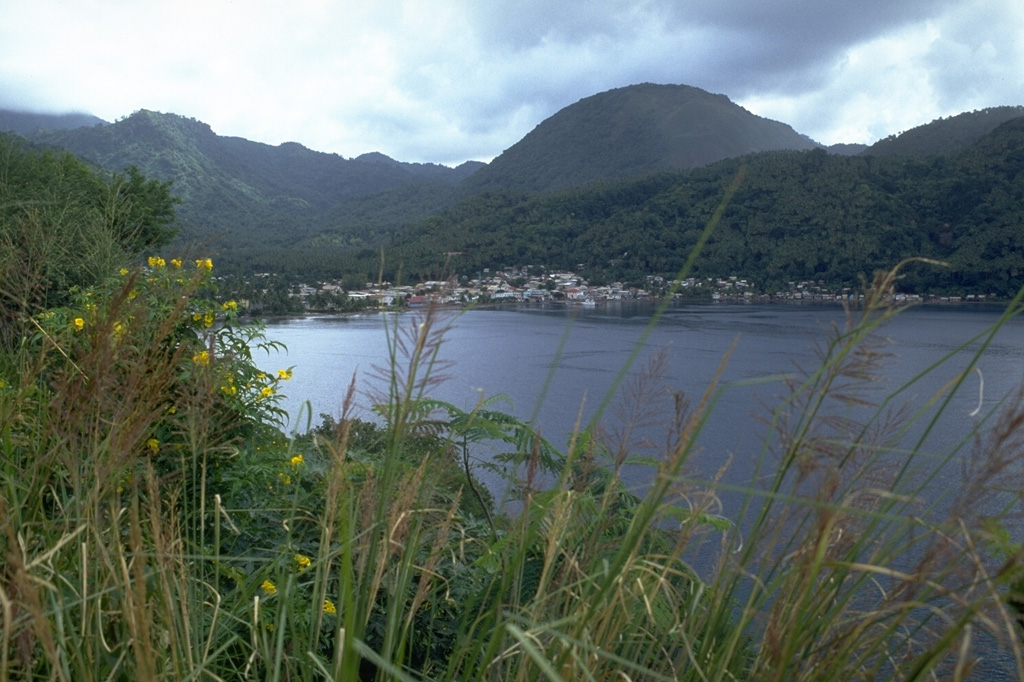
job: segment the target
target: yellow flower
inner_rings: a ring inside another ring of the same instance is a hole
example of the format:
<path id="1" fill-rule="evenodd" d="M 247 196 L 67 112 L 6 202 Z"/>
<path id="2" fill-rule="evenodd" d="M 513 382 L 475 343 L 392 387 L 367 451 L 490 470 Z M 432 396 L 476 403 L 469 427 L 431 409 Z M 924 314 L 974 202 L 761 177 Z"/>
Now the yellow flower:
<path id="1" fill-rule="evenodd" d="M 154 267 L 159 268 L 164 267 L 166 264 L 165 260 L 161 257 L 155 256 L 150 256 L 148 259 L 148 263 L 150 267 Z"/>
<path id="2" fill-rule="evenodd" d="M 129 270 L 125 268 L 121 267 L 123 268 L 120 268 L 119 273 L 121 276 L 125 276 L 129 274 Z"/>
<path id="3" fill-rule="evenodd" d="M 122 337 L 126 331 L 124 327 L 121 322 L 115 322 L 113 326 L 113 331 L 114 337 L 118 339 Z"/>
<path id="4" fill-rule="evenodd" d="M 269 596 L 276 594 L 277 589 L 273 582 L 269 580 L 264 580 L 260 587 L 265 594 Z"/>
<path id="5" fill-rule="evenodd" d="M 83 331 L 85 324 L 84 318 L 76 317 L 73 322 L 73 326 L 76 331 Z"/>
<path id="6" fill-rule="evenodd" d="M 208 311 L 204 316 L 203 321 L 204 319 L 204 326 L 209 327 L 213 325 L 215 318 L 213 311 Z"/>
<path id="7" fill-rule="evenodd" d="M 209 364 L 210 359 L 209 352 L 205 350 L 201 351 L 192 356 L 192 361 L 194 364 L 204 366 Z"/>
<path id="8" fill-rule="evenodd" d="M 264 386 L 260 392 L 260 398 L 267 398 L 271 396 L 274 392 L 273 387 L 268 386 Z"/>
<path id="9" fill-rule="evenodd" d="M 326 614 L 337 614 L 337 609 L 335 604 L 328 599 L 324 599 L 323 612 Z"/>
<path id="10" fill-rule="evenodd" d="M 221 387 L 221 391 L 227 396 L 233 396 L 237 394 L 237 387 L 233 384 L 229 383 Z"/>
<path id="11" fill-rule="evenodd" d="M 197 259 L 195 262 L 198 269 L 212 270 L 213 266 L 212 261 L 209 257 L 205 259 Z"/>
<path id="12" fill-rule="evenodd" d="M 290 460 L 290 464 L 293 469 L 297 469 L 303 462 L 303 455 L 299 454 L 294 456 Z"/>
<path id="13" fill-rule="evenodd" d="M 133 289 L 128 292 L 128 297 L 127 295 L 128 300 L 134 300 L 137 296 L 137 291 Z"/>
<path id="14" fill-rule="evenodd" d="M 226 311 L 233 310 L 237 310 L 237 302 L 233 300 L 229 300 L 221 305 L 222 310 Z"/>
<path id="15" fill-rule="evenodd" d="M 290 484 L 291 480 L 289 475 L 283 473 L 279 473 L 278 476 L 279 480 L 285 485 L 286 485 Z"/>
<path id="16" fill-rule="evenodd" d="M 300 571 L 304 570 L 309 568 L 311 564 L 310 558 L 301 554 L 295 554 L 293 559 Z"/>
<path id="17" fill-rule="evenodd" d="M 277 372 L 277 376 L 279 380 L 286 381 L 291 379 L 293 373 L 291 369 L 279 369 Z"/>
<path id="18" fill-rule="evenodd" d="M 159 450 L 159 441 L 155 438 L 149 438 L 146 443 L 147 448 L 153 453 L 156 454 Z"/>
<path id="19" fill-rule="evenodd" d="M 183 262 L 179 259 L 171 259 L 170 263 L 173 267 L 178 268 L 180 268 Z"/>

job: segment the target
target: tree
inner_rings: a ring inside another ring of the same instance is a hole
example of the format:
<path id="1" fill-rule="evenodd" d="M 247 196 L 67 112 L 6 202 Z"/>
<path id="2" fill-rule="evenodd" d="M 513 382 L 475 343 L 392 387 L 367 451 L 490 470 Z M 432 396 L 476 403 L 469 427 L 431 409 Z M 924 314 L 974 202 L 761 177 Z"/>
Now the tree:
<path id="1" fill-rule="evenodd" d="M 0 135 L 0 343 L 13 341 L 19 335 L 13 331 L 18 322 L 42 310 L 66 304 L 72 291 L 95 285 L 138 259 L 147 249 L 166 244 L 173 235 L 175 197 L 170 192 L 169 183 L 148 180 L 135 168 L 128 169 L 127 176 L 108 176 L 69 153 L 29 149 L 18 137 Z"/>
<path id="2" fill-rule="evenodd" d="M 115 174 L 109 184 L 108 198 L 114 210 L 110 217 L 110 227 L 121 241 L 133 252 L 140 253 L 146 249 L 167 245 L 176 234 L 175 219 L 175 206 L 182 201 L 171 192 L 171 183 L 145 177 L 135 165 L 126 169 L 126 175 Z"/>

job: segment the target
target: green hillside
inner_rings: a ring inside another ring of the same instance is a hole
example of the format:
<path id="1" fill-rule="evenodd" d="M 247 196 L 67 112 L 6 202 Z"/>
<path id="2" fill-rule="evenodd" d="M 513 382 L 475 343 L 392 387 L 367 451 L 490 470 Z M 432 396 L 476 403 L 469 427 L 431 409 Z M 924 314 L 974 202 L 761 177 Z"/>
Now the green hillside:
<path id="1" fill-rule="evenodd" d="M 600 183 L 539 197 L 505 191 L 476 196 L 394 238 L 385 250 L 389 254 L 387 275 L 411 277 L 475 273 L 485 267 L 529 264 L 560 268 L 583 266 L 596 279 L 641 280 L 648 274 L 670 276 L 679 270 L 733 178 L 742 170 L 745 176 L 720 225 L 702 253 L 695 274 L 711 276 L 743 275 L 768 292 L 795 279 L 823 279 L 834 285 L 857 285 L 861 278 L 912 255 L 948 260 L 950 269 L 914 265 L 899 285 L 906 291 L 961 291 L 1005 295 L 1017 290 L 1024 271 L 1024 117 L 1009 121 L 962 151 L 922 159 L 870 156 L 849 157 L 829 155 L 824 150 L 769 152 L 686 172 L 658 173 L 624 181 Z M 348 268 L 369 274 L 376 271 L 378 256 L 364 253 L 362 260 L 351 258 Z"/>
<path id="2" fill-rule="evenodd" d="M 380 274 L 382 249 L 389 279 L 473 274 L 486 267 L 531 264 L 585 269 L 593 278 L 641 281 L 647 275 L 670 276 L 677 272 L 734 175 L 743 167 L 745 177 L 722 222 L 703 253 L 697 274 L 746 277 L 767 291 L 798 279 L 824 279 L 839 285 L 855 285 L 875 269 L 914 255 L 948 260 L 948 271 L 915 266 L 899 284 L 906 289 L 1006 294 L 1015 288 L 1024 255 L 1020 235 L 1022 190 L 1017 176 L 1022 107 L 999 107 L 943 119 L 883 140 L 856 156 L 857 146 L 839 144 L 826 150 L 784 124 L 756 117 L 727 99 L 692 87 L 642 84 L 594 95 L 556 113 L 490 164 L 467 163 L 459 167 L 403 163 L 373 152 L 354 159 L 312 151 L 294 142 L 273 146 L 215 134 L 206 123 L 180 116 L 141 111 L 113 124 L 66 130 L 37 130 L 29 136 L 35 143 L 64 148 L 112 172 L 136 165 L 148 177 L 169 181 L 182 200 L 177 212 L 181 240 L 198 242 L 214 252 L 223 272 L 276 272 L 304 279 L 343 278 L 359 284 Z"/>
<path id="3" fill-rule="evenodd" d="M 723 96 L 685 85 L 656 85 L 647 83 L 607 91 L 582 100 L 563 109 L 537 126 L 534 130 L 463 184 L 475 191 L 498 188 L 537 191 L 562 189 L 598 180 L 627 177 L 655 170 L 695 168 L 724 159 L 767 150 L 816 148 L 817 144 L 785 124 L 755 116 Z"/>
<path id="4" fill-rule="evenodd" d="M 238 242 L 289 243 L 317 227 L 312 220 L 317 214 L 354 197 L 365 196 L 412 183 L 455 184 L 476 168 L 472 164 L 455 169 L 433 164 L 412 164 L 398 162 L 376 153 L 354 159 L 313 151 L 293 142 L 273 146 L 215 134 L 207 124 L 180 116 L 141 110 L 113 125 L 64 131 L 41 131 L 29 136 L 33 141 L 61 147 L 112 172 L 136 165 L 147 176 L 173 182 L 175 192 L 183 198 L 179 214 L 183 239 L 214 240 L 216 248 L 228 248 Z"/>
<path id="5" fill-rule="evenodd" d="M 1024 116 L 1024 106 L 1003 106 L 962 113 L 951 117 L 938 119 L 929 123 L 898 134 L 891 135 L 873 144 L 862 153 L 869 155 L 926 156 L 953 151 L 968 146 L 1003 123 L 1011 119 Z"/>

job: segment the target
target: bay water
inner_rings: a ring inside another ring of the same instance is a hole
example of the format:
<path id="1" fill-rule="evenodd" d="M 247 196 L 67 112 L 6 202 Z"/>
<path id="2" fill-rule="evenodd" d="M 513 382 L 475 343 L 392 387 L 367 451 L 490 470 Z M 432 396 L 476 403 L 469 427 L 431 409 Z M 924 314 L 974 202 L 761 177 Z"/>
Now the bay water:
<path id="1" fill-rule="evenodd" d="M 695 406 L 722 366 L 716 403 L 699 438 L 696 462 L 711 474 L 729 460 L 729 480 L 746 484 L 762 451 L 772 412 L 788 397 L 787 380 L 797 380 L 819 367 L 821 351 L 851 313 L 836 305 L 697 303 L 670 306 L 652 328 L 652 304 L 623 302 L 595 308 L 526 306 L 437 313 L 445 332 L 438 352 L 440 381 L 429 394 L 468 411 L 483 398 L 503 396 L 489 406 L 532 422 L 556 447 L 565 445 L 578 424 L 588 424 L 600 410 L 600 420 L 614 430 L 623 410 L 636 400 L 622 394 L 635 379 L 618 380 L 625 366 L 630 377 L 641 375 L 660 356 L 660 384 L 647 384 L 647 393 L 678 392 Z M 859 397 L 875 404 L 900 387 L 906 387 L 891 404 L 919 408 L 962 374 L 968 372 L 930 433 L 925 451 L 941 454 L 967 436 L 973 425 L 1013 396 L 1024 380 L 1024 319 L 1012 319 L 990 338 L 985 334 L 998 320 L 1003 309 L 990 305 L 912 307 L 890 321 L 876 333 L 878 363 Z M 324 413 L 337 418 L 348 385 L 356 381 L 356 417 L 372 418 L 371 405 L 387 386 L 381 378 L 389 365 L 389 335 L 413 332 L 423 312 L 412 311 L 275 319 L 267 323 L 267 338 L 285 344 L 287 351 L 255 359 L 269 374 L 282 367 L 294 367 L 293 379 L 282 387 L 292 430 L 304 431 Z M 664 430 L 647 415 L 634 440 L 639 454 L 656 455 L 656 443 L 664 443 Z M 495 491 L 502 481 L 484 480 Z"/>
<path id="2" fill-rule="evenodd" d="M 820 353 L 853 314 L 834 304 L 693 303 L 672 305 L 652 327 L 653 304 L 623 302 L 590 308 L 522 306 L 439 313 L 445 330 L 438 352 L 440 381 L 429 394 L 469 411 L 484 397 L 504 396 L 487 408 L 506 411 L 535 425 L 555 446 L 564 447 L 574 431 L 598 416 L 611 433 L 635 401 L 633 377 L 619 381 L 624 366 L 634 378 L 655 364 L 661 381 L 644 383 L 639 392 L 655 399 L 676 391 L 695 405 L 717 375 L 720 387 L 687 473 L 694 481 L 710 480 L 724 464 L 729 466 L 722 480 L 740 489 L 764 485 L 756 479 L 758 462 L 771 461 L 771 419 L 791 394 L 788 387 L 820 366 Z M 963 467 L 944 457 L 970 458 L 972 428 L 993 421 L 1009 401 L 1019 400 L 1024 374 L 1024 319 L 1011 319 L 994 334 L 988 334 L 1003 310 L 994 305 L 912 307 L 891 320 L 875 336 L 876 363 L 857 397 L 876 405 L 898 390 L 890 405 L 922 410 L 901 445 L 919 449 L 914 459 L 921 476 L 943 467 L 930 486 L 937 499 L 954 499 Z M 293 430 L 301 432 L 318 424 L 321 412 L 337 418 L 348 386 L 356 381 L 356 417 L 373 418 L 372 403 L 386 390 L 385 375 L 390 362 L 389 337 L 416 332 L 423 312 L 412 311 L 277 319 L 267 322 L 267 338 L 285 344 L 288 351 L 255 358 L 268 373 L 293 366 L 293 379 L 282 387 Z M 635 454 L 658 456 L 669 414 L 659 416 L 643 415 L 632 439 Z M 1011 679 L 1013 664 L 1005 650 L 988 649 L 977 679 Z M 628 468 L 625 479 L 639 494 L 652 477 L 649 469 Z M 726 518 L 741 506 L 745 492 L 719 494 Z M 481 478 L 500 500 L 505 480 L 478 469 Z M 871 405 L 852 408 L 845 416 L 868 418 L 877 412 Z M 474 457 L 487 459 L 487 448 L 479 448 Z M 943 405 L 941 415 L 932 423 L 938 405 Z"/>

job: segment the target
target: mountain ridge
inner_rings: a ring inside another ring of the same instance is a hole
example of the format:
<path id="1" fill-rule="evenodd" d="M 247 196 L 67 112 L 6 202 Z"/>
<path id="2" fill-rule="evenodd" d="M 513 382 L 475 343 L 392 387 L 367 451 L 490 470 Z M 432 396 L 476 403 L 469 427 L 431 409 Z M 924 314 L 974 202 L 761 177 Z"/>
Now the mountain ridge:
<path id="1" fill-rule="evenodd" d="M 855 156 L 864 149 L 855 145 L 833 145 L 826 148 L 782 123 L 758 117 L 723 96 L 687 86 L 640 84 L 587 97 L 548 118 L 488 165 L 472 162 L 453 168 L 431 164 L 408 164 L 374 151 L 351 159 L 306 148 L 295 141 L 274 146 L 215 133 L 209 125 L 192 117 L 141 110 L 114 123 L 68 130 L 35 130 L 26 136 L 32 143 L 64 148 L 114 173 L 134 164 L 149 177 L 174 181 L 173 190 L 184 198 L 179 210 L 182 241 L 201 242 L 224 262 L 246 269 L 273 270 L 290 248 L 319 244 L 303 265 L 308 266 L 316 258 L 335 259 L 346 249 L 374 255 L 406 230 L 450 208 L 464 204 L 490 210 L 488 201 L 472 203 L 473 197 L 495 192 L 494 201 L 518 203 L 518 196 L 584 189 L 588 196 L 609 193 L 594 200 L 606 206 L 621 202 L 621 179 L 665 172 L 687 172 L 707 167 L 707 158 L 719 158 L 715 165 L 765 147 L 755 154 L 812 154 L 800 169 L 839 167 L 817 162 L 826 156 Z M 1022 107 L 970 112 L 915 128 L 864 151 L 864 157 L 915 156 L 968 146 Z M 939 198 L 963 196 L 954 192 L 936 194 Z M 765 185 L 766 197 L 776 191 Z M 615 236 L 602 236 L 611 245 Z M 588 207 L 576 215 L 594 212 Z M 934 234 L 949 232 L 940 226 Z"/>
<path id="2" fill-rule="evenodd" d="M 1024 116 L 1024 106 L 1000 106 L 976 110 L 938 119 L 877 141 L 861 153 L 868 155 L 891 155 L 921 157 L 944 153 L 969 146 L 1009 120 Z"/>
<path id="3" fill-rule="evenodd" d="M 181 214 L 184 238 L 199 239 L 219 232 L 232 239 L 256 224 L 269 222 L 279 226 L 292 214 L 299 221 L 353 197 L 374 194 L 406 184 L 422 182 L 455 185 L 476 169 L 471 165 L 454 169 L 434 164 L 413 164 L 377 157 L 346 159 L 336 154 L 314 151 L 292 141 L 274 146 L 237 137 L 217 135 L 208 124 L 180 115 L 141 110 L 110 125 L 70 130 L 37 131 L 26 136 L 31 142 L 62 148 L 113 173 L 134 165 L 148 176 L 174 182 L 174 189 L 182 198 Z"/>
<path id="4" fill-rule="evenodd" d="M 538 124 L 533 130 L 464 183 L 475 191 L 499 188 L 532 191 L 546 191 L 658 170 L 691 168 L 750 153 L 781 149 L 812 149 L 822 146 L 783 123 L 754 115 L 724 95 L 711 93 L 692 86 L 643 83 L 594 94 L 566 107 Z"/>
<path id="5" fill-rule="evenodd" d="M 375 253 L 354 254 L 347 270 L 370 275 L 382 268 L 384 278 L 429 279 L 513 267 L 575 270 L 591 281 L 620 281 L 643 287 L 647 277 L 676 278 L 696 247 L 702 250 L 690 274 L 697 277 L 742 277 L 763 293 L 784 290 L 790 281 L 822 281 L 837 291 L 870 283 L 875 272 L 904 262 L 898 288 L 902 292 L 956 296 L 976 294 L 1002 300 L 1017 293 L 1024 268 L 1024 185 L 1019 181 L 1024 163 L 1024 117 L 1011 118 L 966 147 L 924 159 L 895 155 L 833 155 L 824 150 L 764 152 L 695 169 L 657 172 L 548 193 L 489 192 L 475 196 L 400 233 L 380 251 L 389 257 L 382 265 Z M 722 197 L 739 174 L 744 176 L 710 236 L 705 232 L 708 221 L 721 210 Z M 320 240 L 316 249 L 323 252 L 328 242 Z"/>
<path id="6" fill-rule="evenodd" d="M 72 129 L 89 126 L 100 125 L 110 125 L 107 121 L 88 113 L 82 112 L 73 112 L 53 114 L 0 108 L 0 132 L 12 132 L 19 135 L 23 135 L 39 129 Z"/>

